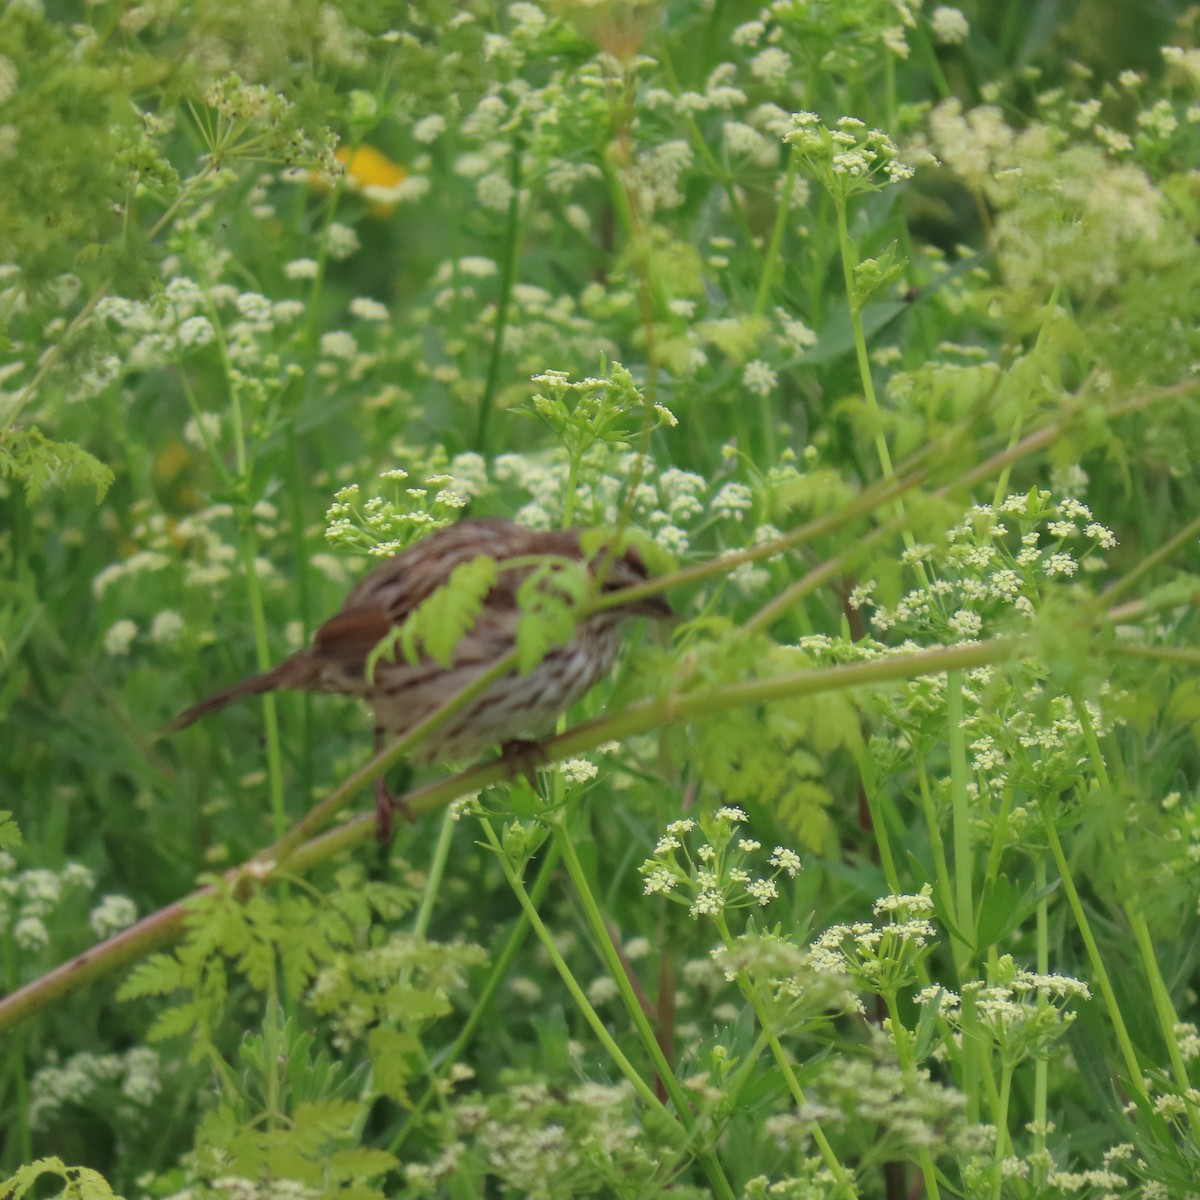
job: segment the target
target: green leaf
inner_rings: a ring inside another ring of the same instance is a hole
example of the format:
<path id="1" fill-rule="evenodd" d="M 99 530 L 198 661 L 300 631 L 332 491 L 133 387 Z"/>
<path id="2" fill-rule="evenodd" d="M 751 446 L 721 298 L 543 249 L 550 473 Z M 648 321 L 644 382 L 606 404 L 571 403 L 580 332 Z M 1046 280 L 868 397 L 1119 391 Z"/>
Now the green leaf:
<path id="1" fill-rule="evenodd" d="M 0 850 L 14 850 L 22 844 L 22 836 L 20 830 L 12 816 L 11 812 L 4 810 L 0 810 Z"/>
<path id="2" fill-rule="evenodd" d="M 337 1151 L 331 1154 L 323 1161 L 331 1179 L 341 1181 L 361 1181 L 384 1174 L 398 1165 L 398 1159 L 386 1151 L 369 1147 L 359 1147 L 354 1149 Z"/>
<path id="3" fill-rule="evenodd" d="M 458 643 L 474 626 L 482 610 L 485 599 L 496 583 L 498 571 L 496 560 L 486 555 L 481 555 L 454 568 L 446 584 L 434 591 L 414 609 L 397 633 L 376 648 L 368 658 L 368 672 L 373 675 L 375 662 L 398 643 L 407 661 L 415 665 L 426 654 L 443 667 L 450 667 Z"/>
<path id="4" fill-rule="evenodd" d="M 154 995 L 168 995 L 183 985 L 183 973 L 180 962 L 172 954 L 158 953 L 135 966 L 118 991 L 118 999 L 125 1000 Z"/>
<path id="5" fill-rule="evenodd" d="M 411 1057 L 419 1050 L 419 1044 L 411 1035 L 400 1030 L 383 1027 L 377 1027 L 368 1034 L 367 1044 L 372 1063 L 374 1084 L 382 1093 L 401 1105 L 408 1106 L 410 1102 L 406 1088 L 414 1073 Z"/>
<path id="6" fill-rule="evenodd" d="M 36 1160 L 20 1168 L 7 1180 L 0 1183 L 0 1200 L 20 1200 L 45 1175 L 59 1176 L 65 1185 L 56 1194 L 56 1200 L 115 1200 L 117 1195 L 101 1174 L 87 1167 L 69 1167 L 59 1158 L 51 1156 Z M 46 1189 L 39 1189 L 43 1195 Z"/>
<path id="7" fill-rule="evenodd" d="M 38 500 L 46 489 L 53 485 L 80 484 L 94 488 L 97 503 L 102 499 L 115 478 L 113 471 L 75 443 L 56 442 L 46 437 L 36 428 L 10 430 L 0 437 L 0 477 L 8 477 L 23 484 L 27 498 L 32 502 Z"/>
<path id="8" fill-rule="evenodd" d="M 157 1042 L 192 1033 L 199 1025 L 197 1005 L 186 1003 L 174 1007 L 168 1008 L 158 1014 L 146 1035 L 147 1042 Z"/>
<path id="9" fill-rule="evenodd" d="M 544 659 L 548 651 L 569 641 L 575 630 L 576 613 L 590 591 L 590 576 L 585 563 L 560 561 L 543 563 L 532 571 L 518 589 L 517 599 L 520 612 L 517 628 L 518 669 L 524 675 Z"/>
<path id="10" fill-rule="evenodd" d="M 864 259 L 855 266 L 853 272 L 854 291 L 852 302 L 856 310 L 860 311 L 874 294 L 882 290 L 899 278 L 907 265 L 907 260 L 898 253 L 897 244 L 893 240 L 877 258 Z"/>

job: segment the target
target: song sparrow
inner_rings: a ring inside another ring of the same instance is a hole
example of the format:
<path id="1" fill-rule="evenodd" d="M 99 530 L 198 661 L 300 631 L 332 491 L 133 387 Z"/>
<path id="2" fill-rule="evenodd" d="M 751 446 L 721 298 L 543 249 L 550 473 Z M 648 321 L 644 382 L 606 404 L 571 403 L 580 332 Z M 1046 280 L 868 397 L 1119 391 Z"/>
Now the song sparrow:
<path id="1" fill-rule="evenodd" d="M 579 562 L 584 556 L 579 531 L 535 532 L 501 519 L 471 519 L 438 530 L 376 568 L 351 591 L 339 612 L 316 631 L 312 645 L 265 672 L 243 680 L 189 708 L 167 728 L 173 732 L 245 696 L 283 688 L 356 696 L 368 701 L 374 712 L 376 749 L 406 733 L 514 648 L 519 611 L 516 592 L 537 565 L 556 558 Z M 513 743 L 525 735 L 538 734 L 610 669 L 619 646 L 618 625 L 628 615 L 670 617 L 671 609 L 663 598 L 652 595 L 580 618 L 569 641 L 554 648 L 528 674 L 511 673 L 500 678 L 414 747 L 411 757 L 423 763 L 472 757 L 492 745 Z M 485 554 L 502 564 L 518 558 L 521 563 L 499 571 L 473 627 L 459 639 L 448 667 L 424 655 L 414 665 L 398 652 L 396 661 L 379 660 L 371 683 L 366 676 L 367 657 L 386 634 L 448 580 L 454 568 Z M 635 549 L 611 556 L 600 550 L 588 564 L 593 573 L 607 561 L 600 590 L 611 593 L 645 581 L 648 573 Z M 379 840 L 389 841 L 395 801 L 382 778 L 375 783 Z"/>

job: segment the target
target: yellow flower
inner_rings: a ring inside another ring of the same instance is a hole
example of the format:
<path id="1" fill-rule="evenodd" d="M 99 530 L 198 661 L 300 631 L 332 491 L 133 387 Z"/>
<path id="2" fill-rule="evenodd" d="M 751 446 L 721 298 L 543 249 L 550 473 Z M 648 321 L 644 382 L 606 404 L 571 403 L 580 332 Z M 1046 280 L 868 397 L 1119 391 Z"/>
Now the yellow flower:
<path id="1" fill-rule="evenodd" d="M 371 214 L 379 219 L 389 216 L 395 209 L 397 200 L 390 195 L 408 176 L 407 169 L 389 160 L 382 152 L 371 146 L 363 144 L 355 148 L 341 147 L 336 152 L 336 158 L 345 165 L 347 186 L 363 195 Z"/>

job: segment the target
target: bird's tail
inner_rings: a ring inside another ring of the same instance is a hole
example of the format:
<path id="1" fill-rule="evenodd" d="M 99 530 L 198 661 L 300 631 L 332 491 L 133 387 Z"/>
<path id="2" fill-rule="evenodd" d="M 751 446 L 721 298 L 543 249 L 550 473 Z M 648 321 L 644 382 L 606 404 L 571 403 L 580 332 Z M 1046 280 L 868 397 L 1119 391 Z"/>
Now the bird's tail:
<path id="1" fill-rule="evenodd" d="M 307 654 L 298 654 L 269 670 L 242 680 L 235 684 L 206 698 L 188 709 L 163 728 L 162 733 L 173 733 L 188 727 L 196 721 L 247 696 L 260 694 L 282 688 L 303 688 L 312 681 L 316 671 L 315 664 Z"/>

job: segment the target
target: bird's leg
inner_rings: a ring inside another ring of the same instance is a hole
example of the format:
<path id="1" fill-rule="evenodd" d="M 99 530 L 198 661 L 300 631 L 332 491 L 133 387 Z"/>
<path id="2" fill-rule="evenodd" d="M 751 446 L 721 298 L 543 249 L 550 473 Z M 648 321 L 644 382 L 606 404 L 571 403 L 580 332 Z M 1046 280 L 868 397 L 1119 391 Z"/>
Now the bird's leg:
<path id="1" fill-rule="evenodd" d="M 399 810 L 410 823 L 415 821 L 415 816 L 404 799 L 393 794 L 387 786 L 385 773 L 381 773 L 374 781 L 374 795 L 377 821 L 376 836 L 380 844 L 385 845 L 391 842 L 393 835 L 393 814 Z M 385 746 L 385 730 L 377 725 L 374 731 L 374 746 L 377 756 Z"/>
<path id="2" fill-rule="evenodd" d="M 545 749 L 540 741 L 529 739 L 513 739 L 501 743 L 501 757 L 511 771 L 513 778 L 523 775 L 536 793 L 537 779 L 536 775 L 538 768 L 546 765 L 547 759 Z"/>

